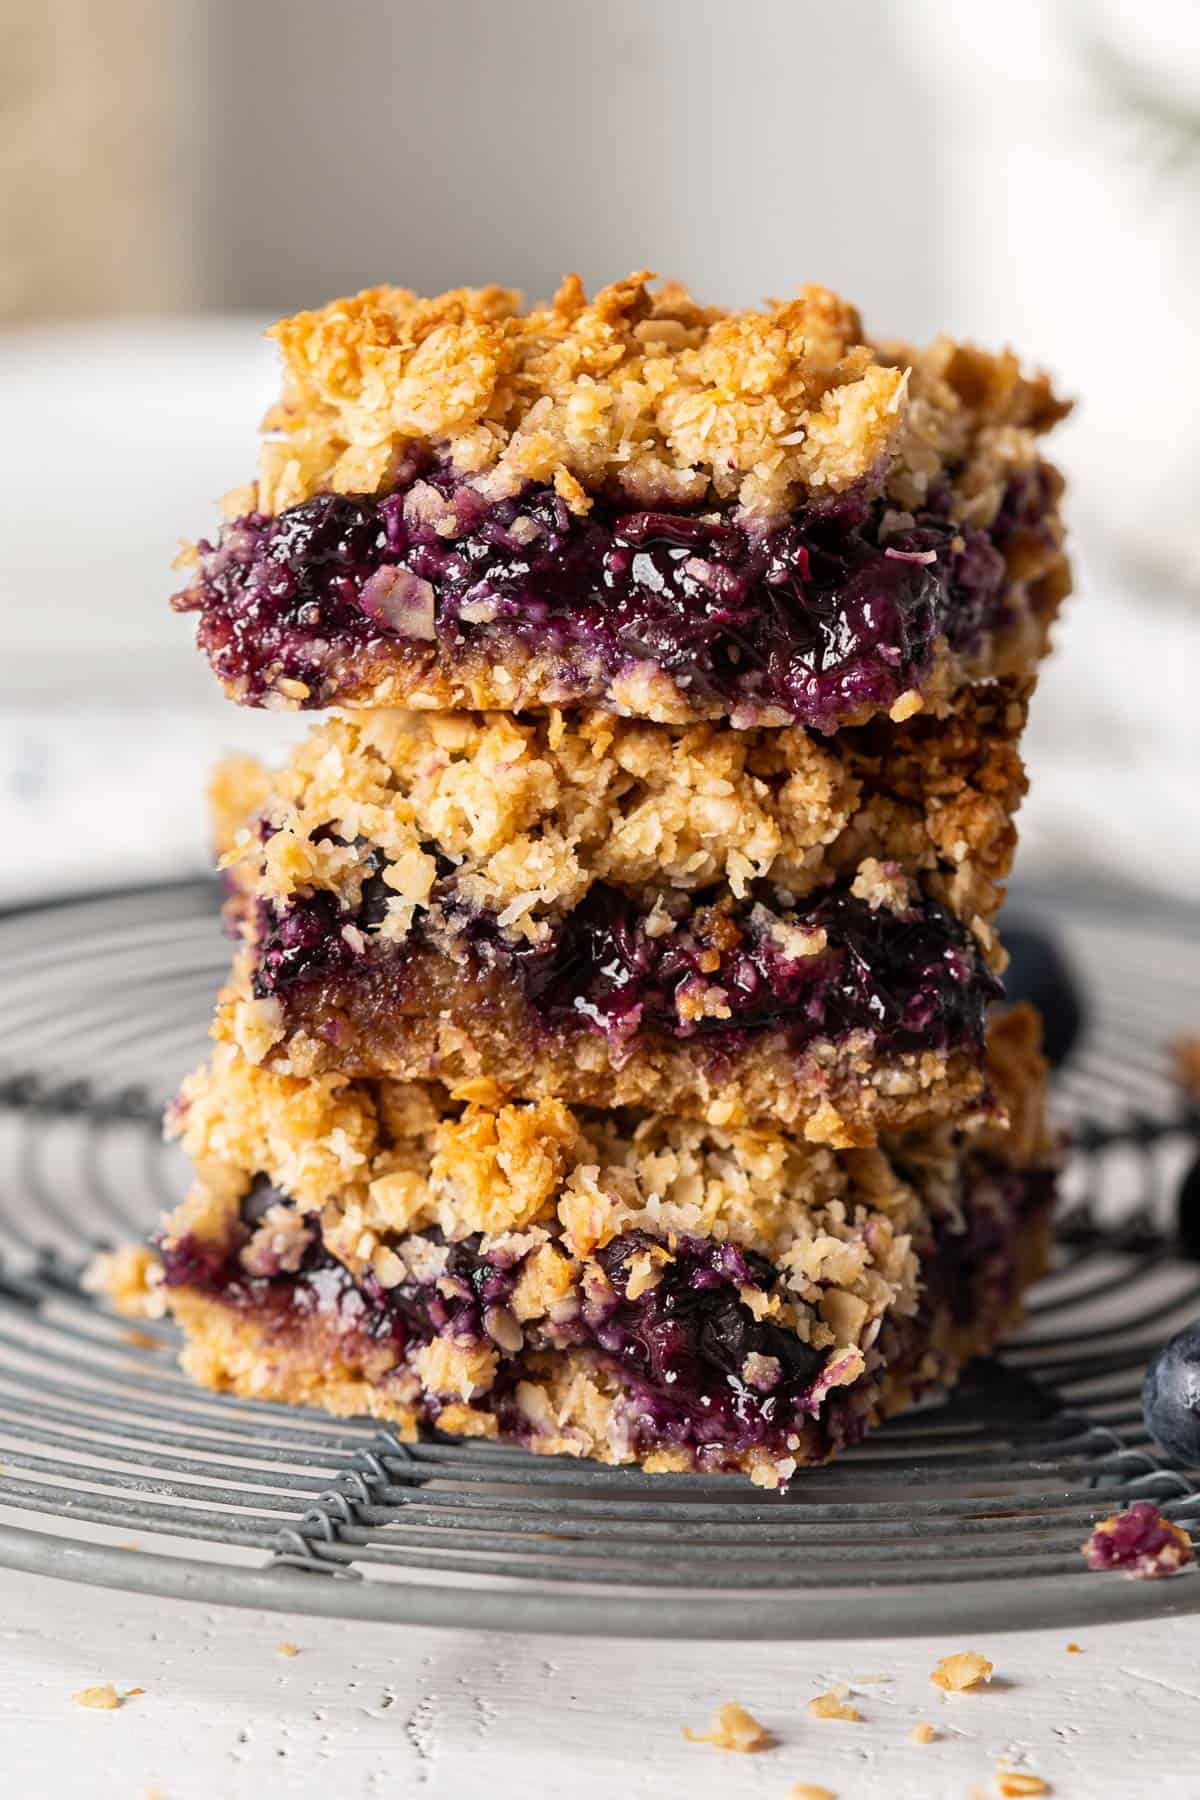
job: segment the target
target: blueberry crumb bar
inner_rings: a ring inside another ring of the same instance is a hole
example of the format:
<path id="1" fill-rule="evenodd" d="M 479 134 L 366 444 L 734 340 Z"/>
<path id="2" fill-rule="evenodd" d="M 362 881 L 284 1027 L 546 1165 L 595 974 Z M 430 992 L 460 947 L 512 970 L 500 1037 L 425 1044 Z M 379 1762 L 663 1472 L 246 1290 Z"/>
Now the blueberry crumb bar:
<path id="1" fill-rule="evenodd" d="M 770 1129 L 727 1130 L 660 1116 L 569 1109 L 557 1101 L 505 1103 L 481 1082 L 458 1096 L 430 1085 L 277 1075 L 224 1048 L 185 1085 L 170 1121 L 195 1163 L 196 1184 L 149 1249 L 109 1257 L 95 1276 L 125 1312 L 172 1312 L 186 1334 L 185 1365 L 202 1384 L 244 1395 L 385 1418 L 410 1437 L 419 1425 L 656 1470 L 739 1470 L 766 1487 L 785 1483 L 800 1465 L 823 1461 L 931 1385 L 953 1381 L 967 1357 L 986 1350 L 1019 1314 L 1021 1293 L 1045 1263 L 1054 1160 L 1044 1127 L 1036 1019 L 1018 1008 L 993 1024 L 988 1055 L 1004 1115 L 971 1132 L 949 1124 L 867 1150 L 837 1152 Z"/>
<path id="2" fill-rule="evenodd" d="M 821 1141 L 850 1145 L 987 1100 L 979 1047 L 1002 956 L 991 925 L 1016 841 L 1012 818 L 1025 787 L 1016 741 L 1025 718 L 1025 694 L 1011 682 L 975 690 L 953 715 L 849 728 L 827 741 L 805 731 L 662 726 L 597 714 L 513 716 L 363 711 L 318 724 L 275 777 L 241 761 L 219 774 L 215 797 L 240 954 L 216 1029 L 247 1055 L 302 1074 L 330 1072 L 456 1083 L 490 1074 L 511 1094 L 658 1109 L 726 1123 L 768 1117 Z"/>
<path id="3" fill-rule="evenodd" d="M 198 641 L 230 696 L 253 706 L 533 710 L 575 704 L 667 723 L 722 719 L 738 726 L 803 724 L 826 734 L 879 713 L 897 719 L 946 704 L 967 682 L 1033 671 L 1069 582 L 1059 510 L 1061 479 L 1039 453 L 1038 438 L 1066 412 L 1043 376 L 1023 373 L 1015 357 L 941 339 L 925 350 L 867 339 L 856 310 L 820 286 L 758 310 L 724 313 L 640 272 L 588 298 L 572 276 L 549 304 L 521 312 L 518 295 L 497 287 L 455 290 L 427 300 L 399 287 L 378 287 L 275 325 L 284 371 L 283 396 L 267 417 L 257 482 L 228 496 L 222 530 L 185 551 L 177 609 L 196 616 Z"/>

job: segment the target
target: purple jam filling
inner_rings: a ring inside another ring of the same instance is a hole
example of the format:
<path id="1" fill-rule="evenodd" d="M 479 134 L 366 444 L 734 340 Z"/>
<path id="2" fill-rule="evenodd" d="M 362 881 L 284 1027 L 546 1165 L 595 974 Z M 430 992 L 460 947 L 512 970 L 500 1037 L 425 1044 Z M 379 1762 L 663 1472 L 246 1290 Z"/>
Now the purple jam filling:
<path id="1" fill-rule="evenodd" d="M 771 1292 L 782 1278 L 762 1256 L 710 1239 L 680 1238 L 655 1287 L 627 1297 L 632 1261 L 655 1241 L 635 1231 L 610 1242 L 596 1257 L 608 1284 L 585 1284 L 575 1316 L 526 1328 L 526 1350 L 583 1348 L 621 1379 L 634 1443 L 640 1452 L 673 1445 L 730 1457 L 758 1447 L 785 1454 L 790 1433 L 817 1428 L 829 1449 L 858 1440 L 865 1424 L 850 1389 L 825 1389 L 830 1352 L 817 1351 L 768 1321 L 757 1320 L 738 1294 L 747 1285 Z M 214 1248 L 187 1236 L 161 1250 L 166 1284 L 200 1290 L 252 1315 L 270 1331 L 286 1332 L 315 1317 L 362 1349 L 388 1341 L 399 1359 L 442 1333 L 487 1343 L 487 1310 L 508 1303 L 522 1260 L 482 1254 L 479 1237 L 451 1244 L 440 1282 L 409 1281 L 385 1290 L 369 1272 L 357 1280 L 322 1247 L 317 1219 L 309 1219 L 313 1237 L 298 1270 L 250 1276 L 237 1257 L 267 1206 L 291 1204 L 261 1177 L 242 1208 L 243 1223 L 229 1244 Z M 1015 1278 L 1014 1240 L 1028 1219 L 1048 1207 L 1053 1183 L 1047 1170 L 1022 1173 L 980 1160 L 965 1184 L 965 1232 L 942 1228 L 918 1247 L 922 1260 L 922 1291 L 916 1330 L 951 1300 L 969 1320 L 984 1306 L 996 1317 L 1012 1295 Z M 524 1365 L 501 1358 L 494 1388 L 476 1404 L 497 1412 L 506 1435 L 520 1440 L 529 1430 L 514 1400 Z M 429 1396 L 426 1413 L 436 1423 L 439 1403 Z M 761 1360 L 746 1373 L 751 1354 Z"/>
<path id="2" fill-rule="evenodd" d="M 514 985 L 547 1033 L 588 1030 L 604 1034 L 618 1056 L 642 1038 L 701 1039 L 715 1050 L 743 1048 L 749 1036 L 782 1029 L 797 1052 L 818 1037 L 839 1039 L 855 1030 L 869 1031 L 882 1051 L 943 1050 L 980 1043 L 987 1005 L 1002 992 L 964 927 L 938 903 L 924 899 L 903 915 L 871 907 L 844 888 L 832 889 L 781 914 L 760 902 L 710 902 L 693 895 L 684 914 L 663 931 L 661 914 L 650 929 L 644 905 L 614 887 L 596 883 L 584 900 L 537 944 L 506 939 L 490 914 L 462 914 L 462 933 L 474 978 L 484 990 L 497 981 Z M 379 1006 L 402 1005 L 405 972 L 425 944 L 422 914 L 400 946 L 371 941 L 365 953 L 354 950 L 357 934 L 379 922 L 390 894 L 379 867 L 364 883 L 361 906 L 349 912 L 327 890 L 260 907 L 255 994 L 282 997 L 319 985 L 332 995 L 347 983 L 366 982 Z M 786 935 L 792 929 L 825 935 L 825 948 L 798 955 Z M 439 884 L 454 907 L 453 875 Z"/>
<path id="3" fill-rule="evenodd" d="M 1179 1529 L 1164 1517 L 1157 1506 L 1146 1500 L 1138 1500 L 1111 1520 L 1095 1528 L 1083 1548 L 1088 1567 L 1093 1570 L 1116 1569 L 1144 1578 L 1153 1578 L 1173 1573 L 1194 1559 L 1194 1554 Z"/>
<path id="4" fill-rule="evenodd" d="M 201 543 L 199 569 L 173 605 L 200 614 L 196 639 L 219 675 L 251 703 L 260 703 L 280 676 L 306 685 L 308 706 L 324 706 L 337 693 L 330 658 L 404 650 L 416 674 L 439 663 L 512 664 L 534 656 L 554 659 L 548 679 L 558 701 L 603 699 L 614 680 L 647 663 L 673 679 L 704 712 L 731 712 L 747 720 L 767 712 L 828 732 L 849 714 L 889 707 L 926 672 L 939 634 L 965 652 L 1004 620 L 1007 545 L 1016 533 L 1039 528 L 1053 502 L 1048 483 L 1034 472 L 1015 477 L 991 531 L 963 530 L 949 516 L 945 494 L 882 542 L 887 503 L 860 486 L 825 503 L 802 507 L 785 523 L 758 533 L 714 509 L 631 511 L 599 496 L 585 517 L 572 514 L 550 486 L 532 486 L 517 497 L 488 503 L 463 477 L 438 464 L 384 497 L 320 495 L 274 516 L 249 514 L 226 525 L 216 543 Z M 437 530 L 452 504 L 459 525 L 453 538 Z"/>

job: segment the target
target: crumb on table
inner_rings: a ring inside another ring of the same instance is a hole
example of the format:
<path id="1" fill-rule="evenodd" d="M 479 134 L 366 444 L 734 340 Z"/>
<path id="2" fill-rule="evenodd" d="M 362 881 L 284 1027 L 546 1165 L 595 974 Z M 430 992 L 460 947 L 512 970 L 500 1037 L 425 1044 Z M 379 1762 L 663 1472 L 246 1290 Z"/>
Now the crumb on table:
<path id="1" fill-rule="evenodd" d="M 1067 1644 L 1066 1649 L 1068 1654 L 1082 1654 L 1082 1647 L 1078 1644 L 1072 1641 Z"/>
<path id="2" fill-rule="evenodd" d="M 1018 1800 L 1022 1796 L 1040 1796 L 1049 1794 L 1051 1790 L 1048 1784 L 1039 1776 L 1003 1767 L 995 1771 L 994 1784 L 996 1793 L 1005 1800 Z"/>
<path id="3" fill-rule="evenodd" d="M 977 1653 L 969 1651 L 942 1657 L 930 1675 L 931 1682 L 946 1692 L 956 1692 L 968 1690 L 990 1681 L 993 1671 L 993 1663 Z"/>
<path id="4" fill-rule="evenodd" d="M 288 1641 L 281 1641 L 275 1647 L 278 1654 L 285 1657 L 294 1658 L 300 1654 L 299 1646 L 292 1642 Z"/>
<path id="5" fill-rule="evenodd" d="M 72 1694 L 73 1702 L 82 1707 L 95 1710 L 115 1710 L 123 1704 L 122 1698 L 111 1683 L 88 1686 Z"/>
<path id="6" fill-rule="evenodd" d="M 913 1726 L 909 1734 L 909 1740 L 915 1744 L 924 1745 L 937 1741 L 938 1734 L 935 1728 L 928 1722 L 922 1721 Z"/>
<path id="7" fill-rule="evenodd" d="M 844 1720 L 854 1722 L 861 1722 L 862 1716 L 856 1708 L 847 1702 L 844 1688 L 819 1695 L 811 1699 L 808 1704 L 809 1715 L 815 1718 Z"/>
<path id="8" fill-rule="evenodd" d="M 690 1742 L 711 1745 L 720 1749 L 742 1753 L 754 1753 L 771 1747 L 775 1741 L 771 1734 L 739 1703 L 728 1703 L 717 1710 L 707 1732 L 697 1733 L 686 1727 L 682 1735 Z"/>
<path id="9" fill-rule="evenodd" d="M 837 1795 L 825 1786 L 804 1782 L 793 1784 L 790 1793 L 789 1800 L 837 1800 Z"/>

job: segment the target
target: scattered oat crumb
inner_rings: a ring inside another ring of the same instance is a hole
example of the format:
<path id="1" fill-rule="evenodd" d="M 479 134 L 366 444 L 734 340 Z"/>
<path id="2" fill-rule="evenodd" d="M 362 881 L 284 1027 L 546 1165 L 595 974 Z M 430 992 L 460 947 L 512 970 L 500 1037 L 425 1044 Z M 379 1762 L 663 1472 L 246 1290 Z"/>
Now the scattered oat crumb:
<path id="1" fill-rule="evenodd" d="M 76 1692 L 72 1696 L 74 1703 L 85 1708 L 99 1710 L 112 1710 L 120 1707 L 123 1703 L 113 1684 L 91 1685 Z"/>
<path id="2" fill-rule="evenodd" d="M 918 1722 L 909 1733 L 909 1740 L 915 1744 L 924 1745 L 937 1741 L 938 1734 L 935 1728 L 928 1722 Z"/>
<path id="3" fill-rule="evenodd" d="M 819 1695 L 808 1701 L 808 1711 L 810 1716 L 816 1718 L 844 1720 L 854 1722 L 861 1722 L 861 1713 L 852 1705 L 848 1704 L 845 1698 L 846 1690 L 842 1689 Z"/>
<path id="4" fill-rule="evenodd" d="M 1039 1776 L 1006 1768 L 999 1768 L 995 1774 L 994 1783 L 996 1794 L 1007 1800 L 1015 1800 L 1022 1796 L 1040 1796 L 1049 1794 L 1051 1790 L 1048 1784 Z"/>
<path id="5" fill-rule="evenodd" d="M 956 1692 L 971 1689 L 983 1682 L 990 1681 L 993 1671 L 993 1664 L 987 1659 L 975 1652 L 964 1652 L 942 1657 L 930 1675 L 930 1680 L 943 1691 Z"/>
<path id="6" fill-rule="evenodd" d="M 135 1686 L 125 1691 L 124 1697 L 126 1699 L 143 1695 L 146 1691 L 142 1686 Z"/>
<path id="7" fill-rule="evenodd" d="M 300 1652 L 299 1646 L 289 1641 L 282 1641 L 275 1646 L 276 1650 L 278 1654 L 289 1658 L 298 1656 Z"/>
<path id="8" fill-rule="evenodd" d="M 833 1791 L 821 1785 L 802 1782 L 794 1784 L 790 1791 L 789 1800 L 838 1800 Z"/>
<path id="9" fill-rule="evenodd" d="M 1066 1647 L 1067 1653 L 1072 1654 L 1082 1654 L 1082 1647 L 1078 1644 L 1074 1642 L 1069 1642 Z"/>
<path id="10" fill-rule="evenodd" d="M 727 1703 L 715 1713 L 708 1733 L 696 1733 L 685 1727 L 683 1734 L 688 1741 L 700 1744 L 709 1744 L 721 1749 L 743 1753 L 754 1753 L 771 1747 L 776 1740 L 747 1710 L 737 1703 Z"/>
<path id="11" fill-rule="evenodd" d="M 118 1542 L 114 1547 L 124 1551 L 137 1552 L 142 1549 L 142 1545 L 137 1541 L 131 1540 Z"/>
<path id="12" fill-rule="evenodd" d="M 1196 1560 L 1188 1533 L 1165 1517 L 1152 1501 L 1139 1500 L 1123 1511 L 1097 1523 L 1080 1550 L 1091 1570 L 1120 1570 L 1132 1578 L 1149 1579 L 1166 1577 L 1178 1573 Z"/>

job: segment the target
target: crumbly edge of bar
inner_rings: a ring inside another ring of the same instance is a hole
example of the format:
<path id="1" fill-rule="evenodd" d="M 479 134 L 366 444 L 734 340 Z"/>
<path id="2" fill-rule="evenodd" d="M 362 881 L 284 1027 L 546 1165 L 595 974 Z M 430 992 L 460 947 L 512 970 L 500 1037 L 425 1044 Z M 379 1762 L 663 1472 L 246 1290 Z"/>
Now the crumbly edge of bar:
<path id="1" fill-rule="evenodd" d="M 231 497 L 231 509 L 277 512 L 320 491 L 376 493 L 398 482 L 413 446 L 434 446 L 491 496 L 504 497 L 532 481 L 552 481 L 569 505 L 583 512 L 598 491 L 619 492 L 637 505 L 735 503 L 745 515 L 766 519 L 883 473 L 889 497 L 903 510 L 921 505 L 932 486 L 952 471 L 956 509 L 964 523 L 989 523 L 1011 470 L 1031 461 L 1034 438 L 1066 413 L 1044 374 L 1025 375 L 1012 352 L 994 354 L 941 337 L 926 349 L 868 340 L 856 310 L 824 287 L 806 286 L 792 299 L 737 313 L 698 305 L 678 282 L 652 292 L 644 270 L 587 297 L 577 276 L 568 276 L 551 303 L 521 313 L 519 295 L 501 288 L 460 289 L 427 299 L 384 285 L 282 321 L 273 328 L 285 368 L 282 398 L 267 416 L 256 493 Z"/>
<path id="2" fill-rule="evenodd" d="M 315 726 L 275 775 L 243 756 L 219 766 L 211 794 L 217 848 L 240 890 L 276 902 L 318 888 L 356 909 L 374 849 L 387 857 L 388 913 L 367 935 L 402 943 L 438 878 L 434 850 L 456 863 L 455 892 L 470 908 L 493 914 L 514 942 L 534 938 L 601 881 L 648 896 L 724 885 L 736 900 L 762 880 L 797 898 L 841 878 L 873 906 L 906 907 L 913 875 L 994 950 L 991 926 L 1016 844 L 1013 818 L 1027 785 L 1017 746 L 1026 717 L 1028 689 L 1017 680 L 971 690 L 952 713 L 819 738 L 801 728 L 739 731 L 707 725 L 681 729 L 623 720 L 598 711 L 518 719 L 503 713 L 432 714 L 385 710 L 336 715 Z"/>
<path id="3" fill-rule="evenodd" d="M 188 1216 L 186 1228 L 208 1238 L 227 1231 L 229 1207 L 261 1172 L 302 1209 L 320 1210 L 334 1250 L 353 1269 L 361 1234 L 406 1233 L 436 1227 L 452 1241 L 479 1232 L 487 1238 L 557 1219 L 574 1253 L 586 1254 L 622 1230 L 728 1238 L 746 1249 L 777 1257 L 817 1209 L 865 1197 L 891 1211 L 915 1203 L 910 1185 L 895 1176 L 893 1142 L 836 1155 L 830 1147 L 778 1129 L 569 1108 L 558 1100 L 510 1103 L 495 1080 L 483 1076 L 452 1092 L 434 1084 L 352 1081 L 337 1073 L 307 1078 L 252 1064 L 227 1045 L 185 1082 L 167 1124 L 204 1175 L 205 1199 Z M 998 1101 L 992 1115 L 969 1131 L 951 1121 L 902 1142 L 905 1167 L 920 1168 L 928 1209 L 941 1197 L 949 1208 L 964 1144 L 973 1144 L 1023 1168 L 1050 1155 L 1043 1114 L 1045 1066 L 1040 1053 L 1040 1024 L 1031 1009 L 1019 1007 L 995 1018 L 989 1034 L 986 1067 Z"/>
<path id="4" fill-rule="evenodd" d="M 194 1290 L 175 1289 L 169 1304 L 187 1339 L 181 1360 L 186 1371 L 202 1385 L 246 1398 L 321 1407 L 339 1416 L 370 1416 L 387 1420 L 406 1441 L 418 1435 L 421 1394 L 415 1374 L 406 1383 L 379 1385 L 380 1377 L 395 1373 L 380 1366 L 345 1361 L 336 1337 L 315 1325 L 306 1336 L 273 1338 L 260 1322 Z M 584 1351 L 539 1353 L 515 1391 L 522 1423 L 521 1442 L 535 1453 L 585 1457 L 609 1464 L 639 1462 L 649 1473 L 684 1472 L 698 1465 L 694 1451 L 674 1445 L 639 1453 L 631 1437 L 621 1383 L 615 1373 Z M 1020 1296 L 1049 1266 L 1050 1234 L 1045 1220 L 1035 1220 L 1016 1245 L 1015 1300 L 962 1327 L 943 1308 L 922 1329 L 911 1318 L 897 1321 L 898 1353 L 867 1376 L 858 1374 L 845 1395 L 867 1429 L 906 1407 L 934 1386 L 952 1387 L 968 1360 L 984 1353 L 1021 1318 Z M 830 1449 L 815 1430 L 795 1432 L 785 1455 L 762 1447 L 720 1458 L 719 1467 L 744 1472 L 758 1485 L 773 1489 L 786 1483 L 799 1467 L 829 1460 Z M 453 1435 L 494 1437 L 500 1434 L 496 1415 L 462 1398 L 439 1408 L 438 1428 Z M 127 1290 L 124 1310 L 137 1315 L 140 1296 L 150 1293 L 162 1311 L 162 1290 Z"/>
<path id="5" fill-rule="evenodd" d="M 981 1053 L 973 1042 L 940 1049 L 882 1050 L 866 1029 L 814 1039 L 797 1052 L 784 1029 L 763 1027 L 744 1042 L 713 1049 L 703 1037 L 680 1039 L 650 1030 L 616 1054 L 606 1035 L 585 1025 L 544 1025 L 514 981 L 477 975 L 433 946 L 421 945 L 405 957 L 403 1007 L 383 1004 L 361 982 L 335 977 L 328 984 L 296 986 L 286 998 L 253 996 L 253 954 L 245 951 L 235 959 L 233 980 L 221 996 L 211 1033 L 218 1042 L 235 1044 L 243 1057 L 304 1078 L 342 1072 L 360 1079 L 437 1080 L 457 1087 L 483 1078 L 510 1096 L 559 1099 L 588 1106 L 635 1107 L 730 1125 L 764 1121 L 837 1147 L 872 1146 L 882 1132 L 922 1130 L 940 1118 L 977 1119 L 989 1106 Z"/>

